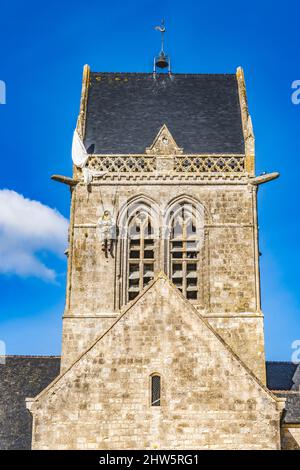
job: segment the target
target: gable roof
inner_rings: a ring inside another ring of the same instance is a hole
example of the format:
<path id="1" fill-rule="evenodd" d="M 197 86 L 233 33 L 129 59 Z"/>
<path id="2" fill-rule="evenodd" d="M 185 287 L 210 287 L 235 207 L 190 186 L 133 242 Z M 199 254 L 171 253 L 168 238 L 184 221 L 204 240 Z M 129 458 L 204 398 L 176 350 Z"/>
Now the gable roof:
<path id="1" fill-rule="evenodd" d="M 25 398 L 37 394 L 50 384 L 59 374 L 60 366 L 60 357 L 56 356 L 45 356 L 41 357 L 31 356 L 7 356 L 5 365 L 0 365 L 0 449 L 31 449 L 31 428 L 32 418 L 25 405 Z M 267 387 L 274 390 L 283 390 L 278 395 L 286 398 L 286 411 L 283 422 L 287 424 L 292 423 L 300 424 L 300 394 L 292 393 L 287 393 L 288 388 L 282 389 L 283 385 L 291 384 L 291 382 L 282 382 L 282 376 L 288 375 L 291 380 L 291 370 L 298 366 L 288 362 L 282 362 L 266 361 L 267 375 Z"/>
<path id="2" fill-rule="evenodd" d="M 32 419 L 25 405 L 25 398 L 39 393 L 59 374 L 60 366 L 60 357 L 52 356 L 45 357 L 29 356 L 6 356 L 5 363 L 0 365 L 0 449 L 31 449 L 31 435 Z"/>
<path id="3" fill-rule="evenodd" d="M 89 77 L 86 106 L 84 147 L 95 146 L 91 153 L 102 154 L 136 154 L 145 152 L 146 147 L 150 147 L 155 137 L 165 123 L 179 147 L 183 148 L 184 153 L 214 154 L 213 153 L 244 154 L 244 141 L 237 80 L 236 74 L 157 74 L 155 79 L 151 73 L 106 73 L 90 72 Z"/>

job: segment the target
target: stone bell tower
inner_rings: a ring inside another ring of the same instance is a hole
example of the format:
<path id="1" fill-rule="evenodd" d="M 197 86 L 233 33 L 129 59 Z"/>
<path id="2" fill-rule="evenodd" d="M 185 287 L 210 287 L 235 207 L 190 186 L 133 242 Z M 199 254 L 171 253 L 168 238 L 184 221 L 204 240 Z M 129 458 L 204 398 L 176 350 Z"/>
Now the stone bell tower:
<path id="1" fill-rule="evenodd" d="M 170 71 L 149 73 L 105 73 L 93 72 L 85 65 L 79 116 L 73 142 L 73 174 L 71 178 L 56 175 L 52 178 L 69 185 L 71 192 L 71 212 L 69 234 L 67 291 L 63 323 L 61 374 L 34 398 L 27 398 L 27 406 L 33 417 L 32 449 L 280 449 L 281 424 L 285 398 L 272 393 L 265 385 L 264 322 L 260 302 L 259 260 L 257 214 L 257 188 L 261 184 L 277 177 L 277 173 L 256 177 L 254 169 L 254 137 L 247 104 L 243 71 L 225 75 L 174 74 Z M 162 50 L 155 66 L 167 68 L 168 58 Z"/>
<path id="2" fill-rule="evenodd" d="M 66 303 L 63 319 L 62 369 L 68 368 L 93 342 L 112 325 L 126 306 L 135 299 L 159 272 L 163 272 L 229 345 L 261 381 L 265 384 L 265 366 L 263 320 L 260 301 L 259 258 L 257 216 L 257 185 L 274 178 L 277 174 L 255 177 L 254 162 L 254 137 L 247 103 L 244 76 L 241 67 L 232 75 L 117 73 L 91 72 L 87 64 L 84 68 L 79 118 L 77 124 L 77 136 L 84 144 L 86 155 L 83 161 L 73 165 L 73 178 L 52 177 L 69 185 L 71 190 L 71 215 L 70 219 Z"/>

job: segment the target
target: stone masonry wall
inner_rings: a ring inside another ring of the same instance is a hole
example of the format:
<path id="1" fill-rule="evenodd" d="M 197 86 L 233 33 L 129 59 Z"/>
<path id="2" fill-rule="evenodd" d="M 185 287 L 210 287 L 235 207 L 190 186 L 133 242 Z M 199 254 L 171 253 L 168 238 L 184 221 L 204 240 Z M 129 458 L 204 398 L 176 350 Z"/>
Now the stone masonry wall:
<path id="1" fill-rule="evenodd" d="M 280 417 L 275 398 L 254 378 L 201 318 L 195 310 L 165 278 L 160 277 L 131 307 L 93 347 L 31 405 L 34 419 L 33 445 L 34 449 L 195 449 L 280 449 Z M 150 406 L 150 375 L 155 372 L 161 374 L 161 407 Z"/>
<path id="2" fill-rule="evenodd" d="M 108 317 L 119 313 L 118 295 L 119 281 L 118 253 L 106 258 L 102 250 L 95 224 L 105 208 L 113 209 L 114 201 L 117 207 L 121 206 L 134 197 L 141 195 L 148 197 L 162 212 L 175 197 L 187 195 L 193 198 L 204 206 L 205 211 L 206 257 L 203 268 L 204 276 L 204 305 L 197 306 L 204 315 L 212 314 L 220 320 L 213 320 L 213 324 L 226 338 L 235 350 L 260 378 L 264 379 L 264 347 L 256 269 L 257 253 L 255 247 L 255 222 L 253 202 L 254 190 L 252 186 L 240 184 L 172 184 L 165 182 L 158 184 L 136 184 L 122 184 L 118 186 L 111 184 L 91 185 L 88 191 L 87 185 L 79 184 L 74 191 L 74 223 L 73 244 L 70 248 L 69 261 L 71 265 L 69 282 L 70 300 L 66 307 L 63 332 L 62 369 L 66 367 L 87 347 L 90 338 L 94 338 L 103 333 L 109 325 L 110 321 Z M 164 260 L 161 254 L 156 271 L 164 270 Z M 246 319 L 244 313 L 253 314 L 252 320 Z M 224 318 L 224 313 L 229 319 L 232 315 L 234 319 L 231 323 Z M 118 210 L 114 214 L 117 219 Z"/>
<path id="3" fill-rule="evenodd" d="M 94 318 L 96 317 L 88 318 L 83 317 L 81 318 L 64 318 L 63 325 L 63 336 L 64 340 L 62 344 L 62 353 L 63 361 L 61 364 L 61 371 L 63 371 L 75 361 L 84 351 L 88 349 L 99 336 L 108 329 L 115 320 L 117 315 L 113 316 L 103 317 Z"/>
<path id="4" fill-rule="evenodd" d="M 206 318 L 211 325 L 224 339 L 233 350 L 265 385 L 266 382 L 265 360 L 264 341 L 264 320 L 262 316 L 256 316 L 251 317 L 243 316 L 235 317 L 213 317 Z"/>

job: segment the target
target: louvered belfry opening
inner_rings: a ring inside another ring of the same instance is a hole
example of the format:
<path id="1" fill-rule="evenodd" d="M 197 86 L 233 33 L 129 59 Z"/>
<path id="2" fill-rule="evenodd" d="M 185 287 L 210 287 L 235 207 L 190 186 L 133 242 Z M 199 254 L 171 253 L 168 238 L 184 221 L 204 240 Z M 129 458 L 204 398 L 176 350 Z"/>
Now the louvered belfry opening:
<path id="1" fill-rule="evenodd" d="M 133 300 L 141 291 L 154 277 L 154 264 L 155 260 L 154 249 L 154 233 L 150 215 L 146 212 L 141 210 L 137 212 L 130 222 L 128 233 L 128 301 Z"/>
<path id="2" fill-rule="evenodd" d="M 159 375 L 155 374 L 151 376 L 151 406 L 160 406 L 161 404 L 161 378 Z"/>
<path id="3" fill-rule="evenodd" d="M 196 215 L 190 205 L 182 204 L 179 210 L 172 214 L 171 220 L 170 241 L 170 263 L 171 277 L 172 281 L 188 300 L 198 300 L 199 282 L 198 276 L 199 270 L 200 252 L 199 235 L 197 232 L 197 224 Z"/>

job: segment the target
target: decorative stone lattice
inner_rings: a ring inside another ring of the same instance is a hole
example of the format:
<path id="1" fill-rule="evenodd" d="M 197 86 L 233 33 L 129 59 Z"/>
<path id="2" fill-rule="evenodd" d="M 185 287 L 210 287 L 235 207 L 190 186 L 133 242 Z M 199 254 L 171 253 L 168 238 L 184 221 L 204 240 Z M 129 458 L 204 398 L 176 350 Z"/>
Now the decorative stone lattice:
<path id="1" fill-rule="evenodd" d="M 237 173 L 244 172 L 244 158 L 239 156 L 227 156 L 209 156 L 205 157 L 193 156 L 179 156 L 175 157 L 175 172 L 191 172 L 195 173 L 202 172 L 219 172 L 230 172 Z"/>
<path id="2" fill-rule="evenodd" d="M 174 163 L 174 173 L 245 173 L 245 165 L 244 156 L 234 155 L 212 155 L 208 156 L 186 155 L 178 156 L 168 157 L 172 163 L 172 168 Z M 88 168 L 98 172 L 121 173 L 150 173 L 160 169 L 157 164 L 160 157 L 152 156 L 135 155 L 105 156 L 96 155 L 98 156 L 91 156 L 88 161 Z"/>
<path id="3" fill-rule="evenodd" d="M 88 168 L 93 170 L 100 171 L 116 172 L 121 173 L 149 172 L 153 172 L 156 168 L 155 157 L 141 156 L 90 156 L 88 163 Z"/>

